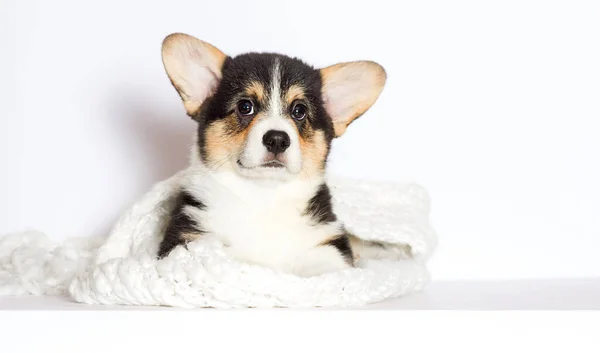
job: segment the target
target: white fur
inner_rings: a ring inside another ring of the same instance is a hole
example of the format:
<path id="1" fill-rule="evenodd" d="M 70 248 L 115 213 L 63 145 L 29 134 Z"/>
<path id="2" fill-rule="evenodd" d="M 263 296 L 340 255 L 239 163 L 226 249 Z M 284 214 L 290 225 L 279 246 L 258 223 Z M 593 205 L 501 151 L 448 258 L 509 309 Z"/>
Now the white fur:
<path id="1" fill-rule="evenodd" d="M 280 98 L 281 96 L 281 92 L 280 88 L 281 82 L 281 72 L 280 68 L 279 59 L 275 59 L 273 67 L 272 76 L 272 83 L 270 100 L 269 109 L 272 115 L 278 116 L 278 115 L 282 114 L 282 106 Z"/>
<path id="2" fill-rule="evenodd" d="M 202 236 L 215 236 L 226 245 L 230 255 L 242 261 L 272 268 L 278 271 L 303 276 L 311 276 L 351 267 L 338 250 L 330 246 L 322 246 L 325 242 L 342 233 L 343 224 L 338 221 L 319 225 L 308 215 L 304 214 L 309 202 L 324 182 L 323 176 L 309 176 L 299 174 L 302 169 L 302 157 L 298 132 L 293 122 L 285 112 L 281 89 L 281 73 L 279 63 L 276 59 L 272 71 L 269 101 L 264 112 L 259 115 L 248 134 L 247 139 L 239 157 L 233 156 L 236 161 L 233 168 L 224 167 L 212 170 L 202 164 L 196 145 L 192 158 L 192 167 L 187 170 L 181 187 L 206 206 L 203 210 L 189 206 L 184 210 L 202 230 Z M 269 154 L 263 143 L 263 136 L 270 130 L 284 131 L 290 138 L 290 145 L 283 154 L 284 168 L 261 167 Z M 384 248 L 367 243 L 357 245 L 356 252 L 360 257 L 398 259 L 404 252 L 396 246 L 388 246 Z"/>
<path id="3" fill-rule="evenodd" d="M 248 135 L 246 143 L 240 159 L 243 166 L 238 167 L 238 173 L 251 177 L 262 177 L 283 180 L 289 179 L 292 176 L 300 173 L 302 166 L 302 158 L 299 141 L 298 132 L 290 118 L 286 117 L 283 108 L 284 104 L 280 89 L 280 69 L 278 59 L 273 66 L 271 94 L 266 112 L 260 117 L 258 122 L 253 125 Z M 290 138 L 290 145 L 283 154 L 283 159 L 285 162 L 285 168 L 268 168 L 259 167 L 260 164 L 264 163 L 268 153 L 267 149 L 263 144 L 263 137 L 268 130 L 276 130 L 286 132 Z"/>
<path id="4" fill-rule="evenodd" d="M 241 173 L 251 177 L 260 175 L 267 178 L 288 179 L 292 176 L 300 173 L 302 166 L 302 159 L 298 134 L 289 119 L 276 115 L 269 111 L 269 114 L 260 118 L 258 122 L 254 124 L 248 135 L 246 145 L 242 153 L 241 161 L 244 167 L 239 167 Z M 260 164 L 264 163 L 268 152 L 266 148 L 263 144 L 263 135 L 270 130 L 277 130 L 286 132 L 290 138 L 290 145 L 283 154 L 283 158 L 285 162 L 285 168 L 279 168 L 259 167 Z"/>
<path id="5" fill-rule="evenodd" d="M 349 229 L 367 240 L 376 240 L 405 245 L 408 250 L 406 259 L 396 261 L 382 260 L 360 260 L 358 268 L 348 269 L 309 278 L 302 278 L 277 272 L 267 268 L 238 261 L 226 254 L 221 243 L 215 237 L 207 236 L 189 244 L 187 248 L 179 247 L 167 257 L 157 261 L 156 252 L 173 197 L 180 188 L 181 178 L 185 172 L 158 183 L 121 216 L 108 237 L 80 237 L 59 243 L 38 232 L 22 232 L 0 237 L 0 295 L 50 295 L 67 296 L 78 302 L 93 304 L 158 305 L 181 307 L 213 307 L 224 308 L 247 307 L 339 307 L 358 306 L 419 291 L 427 285 L 430 278 L 424 265 L 436 246 L 436 236 L 429 224 L 429 199 L 425 190 L 417 185 L 334 179 L 328 181 L 334 196 L 334 209 Z"/>
<path id="6" fill-rule="evenodd" d="M 322 177 L 309 180 L 297 178 L 285 181 L 254 179 L 245 178 L 233 171 L 223 171 L 211 172 L 198 165 L 188 170 L 181 187 L 206 205 L 205 209 L 190 208 L 186 211 L 206 233 L 217 237 L 227 246 L 231 255 L 245 262 L 266 266 L 282 272 L 286 272 L 303 276 L 316 274 L 320 271 L 331 271 L 345 268 L 349 266 L 338 251 L 332 248 L 317 249 L 321 243 L 340 234 L 341 223 L 316 224 L 310 216 L 304 214 L 307 205 L 323 182 Z"/>

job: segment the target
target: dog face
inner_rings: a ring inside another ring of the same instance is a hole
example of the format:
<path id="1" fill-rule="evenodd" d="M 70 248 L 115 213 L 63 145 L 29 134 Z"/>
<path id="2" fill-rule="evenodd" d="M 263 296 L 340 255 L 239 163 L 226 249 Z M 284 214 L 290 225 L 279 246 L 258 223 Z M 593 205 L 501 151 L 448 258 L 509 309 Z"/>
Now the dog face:
<path id="1" fill-rule="evenodd" d="M 187 114 L 198 122 L 197 149 L 201 163 L 211 170 L 231 170 L 246 178 L 287 180 L 295 177 L 309 178 L 323 174 L 332 139 L 341 136 L 349 124 L 371 107 L 378 97 L 386 81 L 386 73 L 380 65 L 369 61 L 343 63 L 320 69 L 316 69 L 297 59 L 277 54 L 263 53 L 252 53 L 231 57 L 210 44 L 185 34 L 175 33 L 164 39 L 162 50 L 163 63 L 170 80 L 183 101 Z"/>

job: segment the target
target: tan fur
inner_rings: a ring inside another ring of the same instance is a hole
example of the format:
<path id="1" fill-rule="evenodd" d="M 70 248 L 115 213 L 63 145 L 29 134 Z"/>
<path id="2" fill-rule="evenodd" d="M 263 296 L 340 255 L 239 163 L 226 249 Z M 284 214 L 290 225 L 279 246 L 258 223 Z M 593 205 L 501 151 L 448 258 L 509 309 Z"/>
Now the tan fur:
<path id="1" fill-rule="evenodd" d="M 238 133 L 233 132 L 237 126 L 235 113 L 223 119 L 212 123 L 206 130 L 205 135 L 206 141 L 205 145 L 207 157 L 207 165 L 211 168 L 231 168 L 230 162 L 233 162 L 232 156 L 236 156 L 243 150 L 248 133 L 252 127 L 259 118 L 259 116 L 255 117 L 245 129 Z"/>
<path id="2" fill-rule="evenodd" d="M 355 261 L 358 261 L 360 258 L 360 253 L 359 249 L 363 246 L 364 240 L 352 235 L 349 236 L 350 244 L 350 245 L 353 251 L 353 256 Z"/>
<path id="3" fill-rule="evenodd" d="M 324 163 L 327 152 L 327 142 L 324 133 L 320 130 L 314 131 L 310 124 L 306 124 L 304 134 L 304 136 L 300 135 L 300 132 L 295 124 L 294 125 L 299 136 L 300 149 L 303 157 L 303 167 L 302 171 L 304 177 L 313 177 L 316 175 L 323 173 Z M 284 101 L 290 108 L 294 101 L 305 98 L 305 92 L 303 87 L 299 85 L 293 85 L 284 93 Z"/>
<path id="4" fill-rule="evenodd" d="M 198 239 L 202 236 L 202 234 L 198 232 L 199 233 L 193 232 L 189 232 L 191 233 L 181 233 L 181 237 L 184 241 L 189 242 L 190 242 L 194 241 Z"/>
<path id="5" fill-rule="evenodd" d="M 266 101 L 266 92 L 265 88 L 261 83 L 254 81 L 247 87 L 245 91 L 248 96 L 255 96 L 258 101 L 264 104 Z"/>
<path id="6" fill-rule="evenodd" d="M 304 90 L 301 86 L 297 85 L 292 85 L 285 94 L 284 97 L 285 102 L 291 107 L 291 104 L 296 100 L 305 98 L 305 94 Z"/>
<path id="7" fill-rule="evenodd" d="M 227 118 L 212 123 L 205 131 L 205 137 L 206 163 L 211 169 L 218 166 L 223 161 L 229 159 L 232 152 L 232 147 L 241 144 L 239 140 L 227 133 L 228 127 Z"/>
<path id="8" fill-rule="evenodd" d="M 310 137 L 306 139 L 300 138 L 300 147 L 303 159 L 303 176 L 308 177 L 313 177 L 323 173 L 324 171 L 325 160 L 327 152 L 327 142 L 323 131 L 317 130 L 312 133 Z"/>

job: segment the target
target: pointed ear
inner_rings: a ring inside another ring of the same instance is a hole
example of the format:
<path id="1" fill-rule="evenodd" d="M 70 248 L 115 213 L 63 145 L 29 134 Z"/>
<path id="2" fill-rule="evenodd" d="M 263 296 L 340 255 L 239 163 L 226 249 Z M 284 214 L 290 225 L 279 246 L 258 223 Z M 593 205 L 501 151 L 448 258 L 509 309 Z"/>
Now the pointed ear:
<path id="1" fill-rule="evenodd" d="M 213 94 L 221 78 L 221 72 L 222 66 L 227 56 L 215 47 L 194 37 L 180 33 L 173 33 L 166 37 L 162 44 L 162 60 L 169 79 L 178 92 L 183 102 L 188 115 L 193 116 L 207 97 Z"/>
<path id="2" fill-rule="evenodd" d="M 355 61 L 357 62 L 342 63 L 327 67 L 320 70 L 323 83 L 322 90 L 322 94 L 326 110 L 333 120 L 336 137 L 342 136 L 349 124 L 368 110 L 375 102 L 379 96 L 385 84 L 387 76 L 383 67 L 375 62 L 369 61 Z"/>

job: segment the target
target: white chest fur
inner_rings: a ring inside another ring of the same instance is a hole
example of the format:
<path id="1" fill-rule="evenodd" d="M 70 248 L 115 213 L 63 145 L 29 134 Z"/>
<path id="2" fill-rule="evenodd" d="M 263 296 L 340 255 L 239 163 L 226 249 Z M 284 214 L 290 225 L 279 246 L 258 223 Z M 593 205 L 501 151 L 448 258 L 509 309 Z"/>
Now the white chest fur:
<path id="1" fill-rule="evenodd" d="M 318 247 L 321 243 L 339 234 L 341 225 L 337 223 L 317 224 L 305 211 L 310 200 L 315 194 L 323 180 L 298 180 L 282 182 L 260 182 L 243 178 L 232 172 L 205 173 L 200 170 L 191 170 L 184 184 L 184 189 L 206 206 L 204 210 L 191 210 L 190 214 L 205 233 L 219 237 L 228 247 L 232 255 L 244 261 L 271 267 L 282 271 L 303 274 L 318 273 L 325 267 L 342 268 L 347 266 L 338 252 L 329 247 Z"/>

